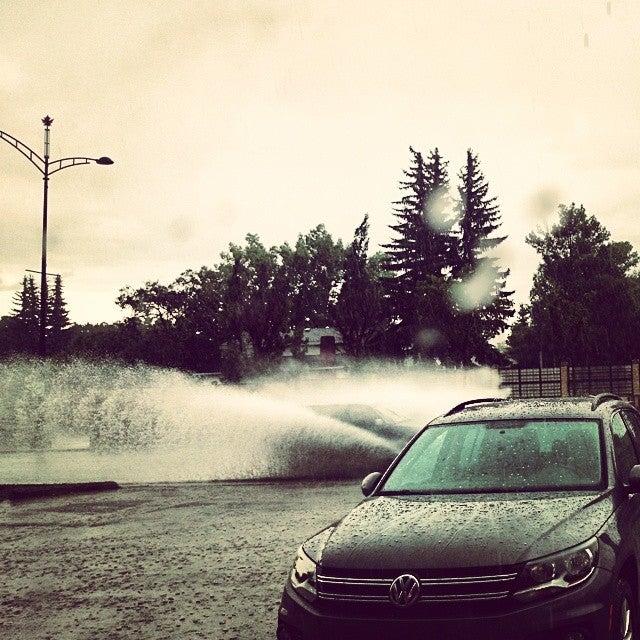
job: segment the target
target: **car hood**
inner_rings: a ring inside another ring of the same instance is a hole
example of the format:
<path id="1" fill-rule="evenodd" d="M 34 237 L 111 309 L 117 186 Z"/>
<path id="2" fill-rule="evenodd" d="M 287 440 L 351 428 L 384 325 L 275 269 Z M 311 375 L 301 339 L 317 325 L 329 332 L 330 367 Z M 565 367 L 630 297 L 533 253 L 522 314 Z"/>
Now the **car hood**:
<path id="1" fill-rule="evenodd" d="M 364 501 L 339 522 L 324 545 L 321 561 L 323 567 L 350 569 L 400 570 L 505 566 L 540 557 L 577 545 L 595 535 L 615 509 L 610 493 L 556 493 L 519 494 L 412 496 L 382 496 Z"/>

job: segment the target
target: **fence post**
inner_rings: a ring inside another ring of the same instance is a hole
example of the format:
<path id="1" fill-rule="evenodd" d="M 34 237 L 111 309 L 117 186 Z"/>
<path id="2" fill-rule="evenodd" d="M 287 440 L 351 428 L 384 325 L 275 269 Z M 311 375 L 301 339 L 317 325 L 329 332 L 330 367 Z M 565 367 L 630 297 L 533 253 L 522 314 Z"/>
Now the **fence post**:
<path id="1" fill-rule="evenodd" d="M 640 361 L 634 360 L 632 363 L 632 402 L 636 407 L 640 407 Z"/>
<path id="2" fill-rule="evenodd" d="M 523 397 L 522 388 L 522 370 L 519 366 L 518 369 L 518 397 L 521 398 Z"/>
<path id="3" fill-rule="evenodd" d="M 562 362 L 560 365 L 560 381 L 561 397 L 567 397 L 570 395 L 569 384 L 569 364 L 566 362 Z"/>
<path id="4" fill-rule="evenodd" d="M 538 370 L 538 374 L 539 392 L 539 397 L 543 397 L 543 387 L 542 370 L 542 366 L 540 366 Z"/>

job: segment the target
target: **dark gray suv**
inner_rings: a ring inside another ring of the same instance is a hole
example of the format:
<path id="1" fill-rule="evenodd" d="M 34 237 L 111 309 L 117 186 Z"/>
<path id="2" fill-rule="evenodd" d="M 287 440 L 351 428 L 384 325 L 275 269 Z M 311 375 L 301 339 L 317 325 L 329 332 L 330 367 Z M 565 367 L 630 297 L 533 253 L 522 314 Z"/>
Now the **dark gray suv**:
<path id="1" fill-rule="evenodd" d="M 371 473 L 362 483 L 366 499 L 342 520 L 315 535 L 301 546 L 284 589 L 278 620 L 278 640 L 502 639 L 511 640 L 629 640 L 639 633 L 638 584 L 640 549 L 640 415 L 632 405 L 609 393 L 591 398 L 516 400 L 482 399 L 456 406 L 417 434 L 384 473 Z"/>

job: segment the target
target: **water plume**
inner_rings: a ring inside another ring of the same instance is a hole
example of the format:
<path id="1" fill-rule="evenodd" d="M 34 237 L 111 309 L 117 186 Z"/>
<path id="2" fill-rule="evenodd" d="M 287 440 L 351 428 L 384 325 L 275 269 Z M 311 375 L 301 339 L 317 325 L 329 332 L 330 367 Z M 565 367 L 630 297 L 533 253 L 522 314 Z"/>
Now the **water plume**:
<path id="1" fill-rule="evenodd" d="M 70 482 L 110 480 L 121 482 L 147 482 L 282 478 L 324 478 L 351 477 L 385 467 L 408 438 L 430 418 L 465 397 L 497 392 L 497 378 L 491 371 L 456 371 L 391 367 L 377 363 L 344 371 L 342 378 L 318 378 L 308 371 L 256 379 L 245 386 L 215 385 L 178 371 L 82 362 L 63 364 L 26 361 L 0 364 L 0 482 Z M 308 406 L 328 403 L 378 405 L 405 415 L 393 436 L 376 424 L 364 429 L 315 413 Z"/>

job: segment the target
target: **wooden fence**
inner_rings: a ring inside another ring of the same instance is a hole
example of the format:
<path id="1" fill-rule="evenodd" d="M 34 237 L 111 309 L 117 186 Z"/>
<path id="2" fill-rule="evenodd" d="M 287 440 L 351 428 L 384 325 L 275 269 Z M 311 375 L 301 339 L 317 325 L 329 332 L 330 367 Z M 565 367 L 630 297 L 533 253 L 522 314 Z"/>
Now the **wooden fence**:
<path id="1" fill-rule="evenodd" d="M 620 365 L 576 366 L 563 364 L 558 367 L 526 368 L 510 368 L 500 369 L 501 386 L 510 388 L 512 397 L 522 398 L 587 396 L 605 392 L 616 393 L 640 407 L 640 363 L 635 361 L 629 364 Z"/>

